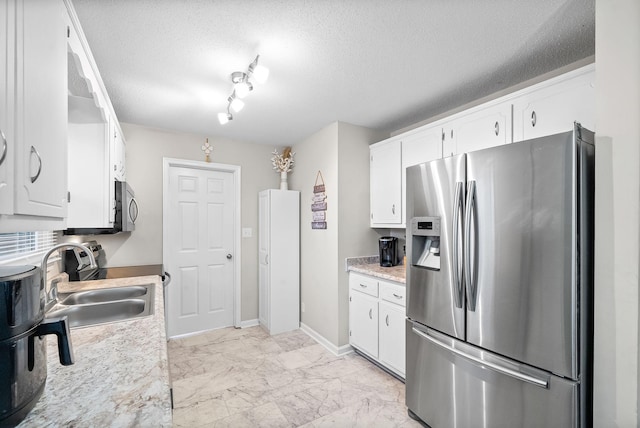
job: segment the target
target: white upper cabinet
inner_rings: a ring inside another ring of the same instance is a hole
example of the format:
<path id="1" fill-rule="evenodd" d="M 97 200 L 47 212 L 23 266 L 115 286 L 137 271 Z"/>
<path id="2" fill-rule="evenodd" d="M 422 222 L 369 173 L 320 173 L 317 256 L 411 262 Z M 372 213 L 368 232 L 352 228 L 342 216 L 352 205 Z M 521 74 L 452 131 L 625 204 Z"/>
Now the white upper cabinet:
<path id="1" fill-rule="evenodd" d="M 67 39 L 69 24 L 63 0 L 9 0 L 1 3 L 0 10 L 0 138 L 0 232 L 64 229 L 67 212 Z"/>
<path id="2" fill-rule="evenodd" d="M 595 132 L 595 65 L 591 64 L 499 98 L 430 123 L 371 146 L 371 227 L 404 228 L 406 212 L 406 168 L 426 161 L 484 149 L 514 142 L 572 130 L 574 121 Z M 401 178 L 392 168 L 400 162 Z M 398 197 L 402 200 L 401 210 L 396 209 Z M 398 150 L 401 154 L 398 162 Z"/>
<path id="3" fill-rule="evenodd" d="M 579 122 L 584 127 L 595 132 L 596 97 L 595 92 L 595 66 L 591 65 L 536 85 L 522 95 L 513 100 L 514 122 L 513 141 L 521 141 L 572 130 L 574 121 Z"/>
<path id="4" fill-rule="evenodd" d="M 0 214 L 13 214 L 14 160 L 15 140 L 11 124 L 13 115 L 13 99 L 12 95 L 13 81 L 13 71 L 11 58 L 15 57 L 10 37 L 15 27 L 15 2 L 10 0 L 0 3 Z"/>
<path id="5" fill-rule="evenodd" d="M 491 106 L 465 114 L 453 120 L 447 128 L 449 132 L 445 132 L 445 137 L 450 137 L 446 140 L 451 144 L 447 145 L 448 150 L 446 155 L 459 154 L 483 149 L 500 145 L 511 143 L 511 127 L 512 123 L 511 112 L 511 105 L 508 103 L 499 103 L 501 104 Z"/>
<path id="6" fill-rule="evenodd" d="M 402 220 L 402 213 L 401 206 L 402 202 L 401 163 L 401 140 L 392 138 L 370 146 L 370 202 L 371 210 L 370 221 L 371 227 L 400 227 Z"/>
<path id="7" fill-rule="evenodd" d="M 401 141 L 402 184 L 402 223 L 402 227 L 405 227 L 406 218 L 406 168 L 415 165 L 441 158 L 442 156 L 442 146 L 441 142 L 442 132 L 440 125 L 435 127 L 430 127 L 422 128 L 416 132 L 404 135 Z"/>
<path id="8" fill-rule="evenodd" d="M 86 229 L 113 228 L 115 216 L 115 180 L 124 181 L 126 177 L 125 164 L 125 142 L 111 103 L 101 78 L 90 49 L 71 3 L 66 1 L 71 24 L 69 43 L 69 120 L 68 124 L 69 136 L 69 164 L 73 166 L 68 172 L 70 197 L 68 221 L 68 233 L 87 233 Z"/>
<path id="9" fill-rule="evenodd" d="M 17 3 L 16 78 L 15 122 L 16 126 L 15 204 L 13 213 L 62 218 L 66 217 L 67 185 L 67 47 L 68 22 L 65 9 L 61 0 L 24 0 Z"/>

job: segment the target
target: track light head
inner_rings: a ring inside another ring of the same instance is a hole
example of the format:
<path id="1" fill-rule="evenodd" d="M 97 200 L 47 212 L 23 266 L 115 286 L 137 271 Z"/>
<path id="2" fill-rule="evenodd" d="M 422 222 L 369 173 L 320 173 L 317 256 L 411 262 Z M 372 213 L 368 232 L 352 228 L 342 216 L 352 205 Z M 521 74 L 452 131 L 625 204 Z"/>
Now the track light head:
<path id="1" fill-rule="evenodd" d="M 219 113 L 218 115 L 218 119 L 220 124 L 223 125 L 227 123 L 231 120 L 233 120 L 233 115 L 232 117 L 231 113 L 227 112 L 228 113 Z"/>

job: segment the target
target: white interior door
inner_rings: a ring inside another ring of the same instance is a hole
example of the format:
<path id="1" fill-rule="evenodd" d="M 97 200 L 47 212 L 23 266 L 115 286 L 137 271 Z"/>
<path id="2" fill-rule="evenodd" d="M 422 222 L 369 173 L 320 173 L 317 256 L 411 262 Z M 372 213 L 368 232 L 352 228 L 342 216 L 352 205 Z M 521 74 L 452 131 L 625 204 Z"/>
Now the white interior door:
<path id="1" fill-rule="evenodd" d="M 233 173 L 204 169 L 170 166 L 168 172 L 168 189 L 164 217 L 168 223 L 164 229 L 167 235 L 164 239 L 165 269 L 172 274 L 172 283 L 168 288 L 166 296 L 168 335 L 172 337 L 234 325 L 234 284 L 235 260 L 234 256 L 235 186 Z"/>

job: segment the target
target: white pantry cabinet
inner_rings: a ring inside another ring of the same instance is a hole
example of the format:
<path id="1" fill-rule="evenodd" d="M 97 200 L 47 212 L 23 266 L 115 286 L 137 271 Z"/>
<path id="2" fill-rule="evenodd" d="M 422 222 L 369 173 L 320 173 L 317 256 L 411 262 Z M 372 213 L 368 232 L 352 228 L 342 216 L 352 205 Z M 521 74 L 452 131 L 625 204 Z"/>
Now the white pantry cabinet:
<path id="1" fill-rule="evenodd" d="M 402 209 L 401 140 L 392 138 L 370 146 L 370 204 L 371 208 L 370 219 L 370 227 L 400 227 L 402 223 Z"/>
<path id="2" fill-rule="evenodd" d="M 405 285 L 350 271 L 349 278 L 349 333 L 350 345 L 381 365 L 403 378 L 405 374 L 405 338 L 406 290 Z"/>
<path id="3" fill-rule="evenodd" d="M 67 42 L 69 23 L 63 0 L 11 0 L 3 2 L 0 13 L 2 23 L 0 41 L 3 52 L 1 78 L 4 95 L 1 116 L 4 138 L 0 137 L 0 158 L 5 154 L 0 169 L 1 196 L 2 204 L 0 222 L 0 232 L 23 231 L 64 228 L 67 208 Z"/>
<path id="4" fill-rule="evenodd" d="M 299 267 L 300 261 L 299 249 L 300 245 L 300 192 L 296 191 L 271 189 L 259 192 L 259 235 L 258 239 L 259 251 L 259 322 L 271 335 L 297 329 L 300 325 L 299 303 L 300 299 Z"/>

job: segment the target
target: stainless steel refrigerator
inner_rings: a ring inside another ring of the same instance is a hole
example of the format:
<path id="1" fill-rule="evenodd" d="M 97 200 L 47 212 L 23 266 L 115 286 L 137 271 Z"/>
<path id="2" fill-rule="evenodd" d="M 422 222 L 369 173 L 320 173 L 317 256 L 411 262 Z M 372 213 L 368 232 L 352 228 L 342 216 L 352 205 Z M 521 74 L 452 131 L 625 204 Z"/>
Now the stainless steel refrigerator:
<path id="1" fill-rule="evenodd" d="M 593 306 L 593 230 L 594 156 L 593 133 L 576 124 L 574 131 L 459 155 L 407 168 L 407 307 L 406 400 L 410 415 L 433 427 L 570 427 L 591 426 Z"/>

